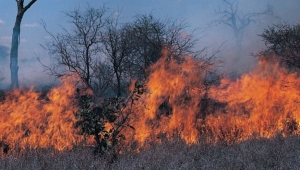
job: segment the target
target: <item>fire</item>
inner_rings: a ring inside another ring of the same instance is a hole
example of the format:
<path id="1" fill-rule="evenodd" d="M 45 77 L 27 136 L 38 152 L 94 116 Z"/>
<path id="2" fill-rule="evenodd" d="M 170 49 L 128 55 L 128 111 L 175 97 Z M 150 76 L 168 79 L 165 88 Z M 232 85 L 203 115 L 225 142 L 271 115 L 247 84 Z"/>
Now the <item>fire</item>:
<path id="1" fill-rule="evenodd" d="M 222 79 L 219 85 L 214 85 L 210 88 L 205 85 L 205 74 L 211 68 L 203 68 L 202 62 L 190 57 L 185 57 L 184 62 L 178 62 L 173 60 L 169 61 L 165 58 L 151 67 L 152 71 L 146 86 L 154 93 L 145 98 L 146 110 L 137 112 L 135 125 L 136 129 L 135 139 L 142 143 L 149 139 L 155 140 L 161 134 L 165 134 L 171 139 L 174 133 L 178 135 L 188 143 L 198 143 L 201 136 L 205 136 L 205 139 L 209 142 L 215 143 L 219 141 L 229 144 L 236 142 L 260 137 L 269 138 L 279 134 L 284 136 L 294 134 L 300 134 L 300 98 L 299 94 L 300 90 L 299 84 L 300 80 L 296 73 L 290 73 L 285 69 L 280 67 L 278 63 L 272 63 L 264 61 L 260 61 L 255 69 L 251 72 L 234 81 L 227 79 Z"/>
<path id="2" fill-rule="evenodd" d="M 299 87 L 300 79 L 295 72 L 289 74 L 286 69 L 279 67 L 279 63 L 271 64 L 265 61 L 260 61 L 257 67 L 253 72 L 244 75 L 239 79 L 233 82 L 229 80 L 223 79 L 219 87 L 214 87 L 211 91 L 211 95 L 220 102 L 224 102 L 228 105 L 221 110 L 217 111 L 214 115 L 209 115 L 206 121 L 206 125 L 211 131 L 214 136 L 220 139 L 241 141 L 251 138 L 261 137 L 268 138 L 273 137 L 279 133 L 285 136 L 292 134 L 300 134 L 299 124 L 300 120 L 300 104 Z"/>
<path id="3" fill-rule="evenodd" d="M 206 67 L 204 62 L 191 57 L 180 57 L 174 59 L 165 51 L 165 56 L 149 69 L 149 77 L 146 83 L 148 88 L 153 93 L 142 96 L 139 101 L 141 107 L 135 110 L 131 116 L 131 123 L 135 128 L 134 135 L 131 131 L 124 131 L 126 138 L 135 140 L 141 148 L 146 145 L 148 141 L 160 142 L 160 136 L 164 135 L 170 140 L 175 136 L 182 138 L 187 144 L 198 143 L 203 135 L 208 142 L 214 143 L 219 141 L 229 143 L 237 142 L 255 138 L 269 138 L 279 134 L 286 135 L 300 135 L 300 85 L 300 78 L 296 73 L 292 73 L 276 64 L 261 60 L 253 71 L 242 76 L 238 80 L 221 79 L 219 83 L 207 84 L 207 74 L 211 66 Z M 10 148 L 22 148 L 26 146 L 33 148 L 41 147 L 45 148 L 52 147 L 58 150 L 70 149 L 74 146 L 84 141 L 83 136 L 77 134 L 74 128 L 75 117 L 73 113 L 78 110 L 76 95 L 76 77 L 72 76 L 63 78 L 61 85 L 52 89 L 45 95 L 32 89 L 28 90 L 23 89 L 6 92 L 5 99 L 0 100 L 0 143 L 9 144 Z"/>
<path id="4" fill-rule="evenodd" d="M 76 89 L 72 80 L 75 77 L 66 77 L 62 79 L 62 84 L 59 86 L 50 90 L 45 97 L 42 94 L 33 90 L 33 87 L 29 90 L 22 89 L 9 92 L 5 95 L 5 99 L 0 104 L 0 129 L 1 133 L 0 138 L 1 142 L 8 144 L 10 148 L 17 148 L 21 149 L 25 146 L 28 146 L 32 148 L 41 147 L 43 148 L 48 147 L 53 147 L 58 150 L 69 149 L 76 143 L 80 142 L 83 138 L 81 136 L 77 136 L 73 126 L 75 119 L 72 113 L 78 109 L 74 102 L 75 98 L 75 91 Z"/>
<path id="5" fill-rule="evenodd" d="M 135 140 L 137 140 L 141 143 L 144 143 L 148 137 L 155 138 L 161 134 L 165 134 L 169 137 L 176 133 L 180 133 L 180 136 L 188 143 L 196 143 L 199 137 L 199 132 L 196 127 L 197 127 L 198 104 L 203 94 L 201 88 L 203 88 L 203 81 L 200 70 L 202 63 L 196 61 L 189 57 L 188 57 L 183 61 L 168 60 L 166 56 L 159 62 L 152 66 L 147 86 L 152 92 L 152 94 L 146 96 L 144 101 L 147 109 L 142 108 L 135 116 L 135 123 L 136 131 Z"/>

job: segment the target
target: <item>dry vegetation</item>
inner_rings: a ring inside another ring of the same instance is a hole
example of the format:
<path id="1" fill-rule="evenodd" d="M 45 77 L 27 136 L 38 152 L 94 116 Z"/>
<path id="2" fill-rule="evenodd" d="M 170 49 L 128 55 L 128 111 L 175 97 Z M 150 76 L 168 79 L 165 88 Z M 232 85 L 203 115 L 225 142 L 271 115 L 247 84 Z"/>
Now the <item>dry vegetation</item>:
<path id="1" fill-rule="evenodd" d="M 1 113 L 0 126 L 0 170 L 39 169 L 81 169 L 219 169 L 300 169 L 299 102 L 299 72 L 291 74 L 290 70 L 299 70 L 300 65 L 299 54 L 299 25 L 294 27 L 286 26 L 270 28 L 262 36 L 270 49 L 262 53 L 258 68 L 251 73 L 245 74 L 235 81 L 214 76 L 215 72 L 212 68 L 214 55 L 197 59 L 198 52 L 192 52 L 190 57 L 181 58 L 195 45 L 196 40 L 188 38 L 182 39 L 181 32 L 186 26 L 182 23 L 165 26 L 171 23 L 155 19 L 150 15 L 141 16 L 134 22 L 120 28 L 107 23 L 108 29 L 102 33 L 97 29 L 105 26 L 102 21 L 105 9 L 98 11 L 92 8 L 83 15 L 83 21 L 95 21 L 93 17 L 100 18 L 99 22 L 87 24 L 82 21 L 79 9 L 68 14 L 79 31 L 79 35 L 69 33 L 56 37 L 50 33 L 54 41 L 50 43 L 48 50 L 57 57 L 57 61 L 65 61 L 52 68 L 44 66 L 58 77 L 73 71 L 85 85 L 95 94 L 96 101 L 105 94 L 113 93 L 118 97 L 112 100 L 105 100 L 101 107 L 93 103 L 92 97 L 82 103 L 81 110 L 77 111 L 76 101 L 79 97 L 79 91 L 74 85 L 73 80 L 62 83 L 68 85 L 54 88 L 44 95 L 30 91 L 15 90 L 7 95 L 0 91 Z M 94 147 L 81 146 L 62 152 L 56 151 L 62 148 L 71 148 L 76 142 L 75 134 L 72 123 L 74 114 L 79 119 L 76 123 L 81 129 L 83 134 L 94 136 L 100 154 L 93 154 Z M 135 130 L 134 143 L 128 147 L 121 145 L 123 152 L 114 151 L 116 145 L 126 137 L 121 132 L 124 126 Z M 126 105 L 131 107 L 144 91 L 145 85 L 155 92 L 143 101 L 143 108 L 151 111 L 145 112 L 136 108 L 125 110 Z M 132 102 L 123 102 L 120 97 L 127 92 L 128 79 L 148 79 L 146 84 L 136 84 L 134 92 L 128 98 Z M 191 145 L 186 145 L 199 140 L 199 134 L 216 136 L 216 141 L 223 141 L 231 145 L 220 142 L 214 145 L 203 142 Z M 98 63 L 101 43 L 105 48 L 106 57 L 110 63 Z M 168 138 L 163 135 L 158 138 L 150 138 L 164 132 L 172 135 L 177 130 L 181 132 L 178 138 Z M 273 53 L 277 55 L 281 65 L 288 69 L 282 69 L 269 61 Z M 47 149 L 34 149 L 36 141 L 44 141 L 41 146 L 54 146 Z M 54 72 L 60 65 L 67 66 L 66 73 L 58 73 Z M 88 37 L 92 35 L 90 40 L 83 39 L 84 42 L 92 42 L 88 46 L 76 40 L 80 37 Z M 137 145 L 145 142 L 147 146 L 136 152 Z M 129 115 L 135 118 L 133 127 L 129 121 Z M 283 137 L 278 131 L 284 134 L 294 134 L 294 136 Z M 33 122 L 43 122 L 46 126 L 38 126 Z M 107 153 L 110 143 L 114 153 Z M 110 38 L 97 40 L 103 34 Z M 99 75 L 107 75 L 108 72 L 110 77 L 101 77 L 98 81 Z M 95 28 L 93 34 L 89 31 L 91 26 Z M 107 122 L 110 122 L 110 130 L 106 129 Z M 259 138 L 259 135 L 268 137 L 269 139 Z M 17 136 L 10 135 L 11 139 L 6 139 L 9 133 Z M 80 54 L 91 54 L 80 58 Z M 222 105 L 219 110 L 214 108 L 218 105 Z M 161 38 L 167 41 L 161 45 Z M 28 146 L 24 148 L 23 143 L 28 142 Z M 145 48 L 147 52 L 139 55 Z M 60 128 L 66 133 L 60 134 Z M 76 52 L 72 49 L 83 49 Z M 277 44 L 283 40 L 288 42 Z M 237 39 L 237 47 L 241 43 Z M 142 56 L 150 56 L 141 60 Z M 150 68 L 148 73 L 144 67 Z M 207 76 L 209 71 L 213 76 Z M 109 84 L 115 84 L 110 89 Z M 7 145 L 9 140 L 13 145 Z M 283 85 L 289 88 L 282 89 Z M 43 131 L 48 128 L 47 134 Z M 283 79 L 287 84 L 281 83 Z M 159 145 L 158 140 L 162 141 Z"/>
<path id="2" fill-rule="evenodd" d="M 0 169 L 10 170 L 27 169 L 115 169 L 300 169 L 300 136 L 293 136 L 285 138 L 279 136 L 269 139 L 257 139 L 235 144 L 231 146 L 220 144 L 213 146 L 206 144 L 188 146 L 181 140 L 170 141 L 166 140 L 161 145 L 153 144 L 148 148 L 138 153 L 127 153 L 119 156 L 115 161 L 111 162 L 110 156 L 93 156 L 92 149 L 86 148 L 76 148 L 70 151 L 59 153 L 54 152 L 50 149 L 44 150 L 27 150 L 21 155 L 2 156 L 0 163 Z"/>

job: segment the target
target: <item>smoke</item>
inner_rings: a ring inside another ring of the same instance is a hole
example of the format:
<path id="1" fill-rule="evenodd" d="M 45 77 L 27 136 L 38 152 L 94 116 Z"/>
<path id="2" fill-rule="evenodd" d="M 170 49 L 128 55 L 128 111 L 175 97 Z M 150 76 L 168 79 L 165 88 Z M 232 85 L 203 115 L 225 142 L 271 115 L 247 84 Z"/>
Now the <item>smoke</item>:
<path id="1" fill-rule="evenodd" d="M 199 26 L 205 36 L 202 40 L 204 45 L 207 45 L 213 49 L 218 49 L 220 46 L 220 50 L 217 56 L 224 61 L 224 65 L 220 71 L 239 76 L 252 70 L 257 63 L 256 57 L 252 56 L 267 48 L 259 35 L 266 29 L 274 24 L 285 22 L 289 24 L 294 24 L 299 21 L 300 11 L 295 7 L 299 7 L 300 1 L 282 1 L 278 0 L 248 1 L 239 1 L 227 0 L 228 3 L 239 2 L 232 7 L 236 10 L 235 18 L 236 16 L 237 27 L 243 29 L 240 33 L 243 35 L 241 43 L 242 51 L 238 54 L 238 49 L 236 45 L 236 41 L 235 32 L 231 22 L 226 21 L 225 12 L 230 12 L 230 5 L 221 0 L 214 0 L 208 3 L 210 4 L 208 8 L 201 12 L 202 16 L 198 15 L 199 16 L 198 20 Z M 242 23 L 241 21 L 249 15 L 266 11 L 267 10 L 271 10 L 268 13 L 249 18 L 249 24 L 242 28 Z M 194 18 L 191 22 L 197 22 Z"/>
<path id="2" fill-rule="evenodd" d="M 1 65 L 5 63 L 8 59 L 9 53 L 9 48 L 7 46 L 3 45 L 0 44 L 0 63 Z"/>
<path id="3" fill-rule="evenodd" d="M 7 46 L 3 45 L 0 44 L 0 89 L 3 88 L 3 83 L 5 79 L 5 74 L 6 76 L 4 69 L 5 65 L 9 64 L 8 63 L 9 53 L 9 48 Z"/>
<path id="4" fill-rule="evenodd" d="M 22 48 L 23 44 L 21 44 L 21 47 L 19 51 L 18 66 L 19 64 L 19 82 L 22 87 L 28 87 L 33 85 L 37 88 L 39 88 L 47 86 L 52 86 L 52 85 L 57 83 L 56 79 L 45 72 L 45 70 L 41 64 L 42 63 L 38 62 L 37 57 L 35 54 L 28 55 L 28 56 L 23 54 L 28 54 L 28 52 Z M 0 45 L 0 89 L 5 89 L 9 88 L 10 80 L 9 52 L 10 48 L 4 45 Z M 43 62 L 49 64 L 48 57 L 41 57 Z M 39 53 L 42 51 L 35 49 L 31 50 L 35 53 Z"/>

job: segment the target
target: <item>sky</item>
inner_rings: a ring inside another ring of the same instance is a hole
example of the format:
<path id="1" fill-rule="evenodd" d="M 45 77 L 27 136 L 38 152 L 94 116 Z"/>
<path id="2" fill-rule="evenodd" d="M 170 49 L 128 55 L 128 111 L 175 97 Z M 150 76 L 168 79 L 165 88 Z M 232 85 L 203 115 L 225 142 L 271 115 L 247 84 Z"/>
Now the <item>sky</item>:
<path id="1" fill-rule="evenodd" d="M 196 30 L 195 35 L 200 41 L 196 48 L 209 47 L 208 53 L 220 48 L 219 56 L 228 61 L 226 67 L 230 67 L 237 64 L 230 60 L 234 46 L 234 37 L 231 29 L 224 25 L 210 26 L 210 23 L 219 17 L 215 11 L 219 9 L 226 9 L 225 3 L 221 0 L 47 0 L 38 0 L 24 15 L 21 26 L 21 32 L 19 50 L 19 78 L 20 84 L 41 84 L 49 81 L 51 78 L 43 72 L 43 67 L 37 62 L 36 56 L 40 57 L 42 61 L 49 61 L 49 54 L 40 46 L 45 44 L 49 40 L 49 36 L 43 28 L 40 22 L 44 21 L 47 25 L 47 29 L 54 34 L 58 33 L 62 31 L 61 26 L 68 28 L 66 24 L 68 19 L 64 13 L 79 7 L 83 9 L 87 7 L 87 4 L 95 8 L 105 6 L 112 14 L 118 12 L 120 15 L 120 22 L 128 22 L 133 21 L 135 16 L 139 14 L 153 14 L 155 17 L 163 19 L 170 18 L 174 20 L 185 20 L 189 25 L 186 31 Z M 251 12 L 261 12 L 270 4 L 273 8 L 275 17 L 269 16 L 264 16 L 259 18 L 256 23 L 251 24 L 245 31 L 243 46 L 247 48 L 242 62 L 233 68 L 244 71 L 250 70 L 255 60 L 248 54 L 258 52 L 264 48 L 264 44 L 258 35 L 265 29 L 274 24 L 285 22 L 292 24 L 300 22 L 300 0 L 239 0 L 239 12 L 241 15 Z M 11 42 L 12 29 L 14 25 L 17 9 L 16 0 L 0 0 L 0 70 L 6 79 L 0 83 L 5 84 L 10 82 L 9 61 L 9 53 Z M 28 4 L 29 0 L 25 0 L 25 4 Z"/>

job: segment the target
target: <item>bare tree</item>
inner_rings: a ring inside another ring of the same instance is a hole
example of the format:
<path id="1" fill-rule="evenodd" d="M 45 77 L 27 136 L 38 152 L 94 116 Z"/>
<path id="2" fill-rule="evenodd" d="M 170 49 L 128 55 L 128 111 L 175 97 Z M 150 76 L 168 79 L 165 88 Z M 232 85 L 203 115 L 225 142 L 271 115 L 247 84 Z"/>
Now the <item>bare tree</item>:
<path id="1" fill-rule="evenodd" d="M 218 20 L 213 21 L 214 24 L 223 24 L 232 28 L 233 34 L 234 32 L 235 41 L 237 49 L 237 54 L 239 57 L 242 51 L 242 45 L 244 33 L 245 29 L 252 23 L 254 23 L 257 21 L 257 17 L 261 16 L 262 15 L 271 15 L 273 14 L 273 10 L 271 6 L 267 6 L 267 9 L 261 12 L 253 12 L 245 14 L 243 14 L 239 13 L 239 2 L 238 0 L 234 0 L 230 2 L 229 0 L 223 0 L 223 1 L 228 7 L 228 9 L 222 10 L 219 8 L 216 12 L 219 16 L 220 14 L 220 19 Z"/>
<path id="2" fill-rule="evenodd" d="M 47 44 L 47 48 L 58 63 L 50 67 L 45 66 L 56 76 L 61 76 L 69 72 L 78 74 L 86 85 L 95 91 L 99 91 L 98 88 L 112 90 L 118 96 L 122 96 L 126 92 L 130 79 L 145 79 L 149 73 L 146 71 L 149 66 L 156 62 L 161 58 L 163 49 L 169 47 L 169 52 L 172 57 L 186 54 L 197 55 L 193 50 L 194 45 L 196 44 L 197 40 L 193 38 L 192 34 L 185 31 L 187 24 L 183 22 L 156 19 L 151 15 L 139 15 L 134 22 L 121 25 L 112 16 L 104 17 L 106 10 L 105 8 L 99 9 L 100 10 L 89 7 L 84 13 L 77 9 L 66 14 L 71 18 L 70 24 L 73 26 L 72 32 L 65 29 L 63 34 L 58 34 L 55 36 L 47 31 L 52 36 L 53 41 Z M 57 66 L 63 66 L 64 70 Z"/>
<path id="3" fill-rule="evenodd" d="M 63 28 L 64 33 L 55 35 L 51 34 L 46 28 L 45 23 L 44 26 L 45 30 L 53 37 L 53 41 L 47 43 L 46 49 L 51 53 L 57 62 L 57 63 L 51 66 L 52 67 L 44 66 L 53 74 L 59 77 L 68 73 L 69 72 L 77 74 L 87 86 L 95 91 L 97 91 L 100 86 L 107 87 L 108 83 L 100 85 L 98 80 L 99 72 L 105 70 L 98 67 L 102 64 L 102 59 L 101 52 L 102 40 L 104 28 L 106 21 L 105 15 L 106 11 L 105 7 L 97 9 L 89 7 L 83 12 L 78 9 L 65 13 L 70 19 L 69 23 L 73 29 L 70 31 Z"/>
<path id="4" fill-rule="evenodd" d="M 114 86 L 116 86 L 116 94 L 119 98 L 126 89 L 126 87 L 123 88 L 122 85 L 125 82 L 124 77 L 125 79 L 126 62 L 128 62 L 128 56 L 130 56 L 132 49 L 131 37 L 131 32 L 127 31 L 127 25 L 122 26 L 118 26 L 118 21 L 116 21 L 110 20 L 110 21 L 107 25 L 107 29 L 105 35 L 103 39 L 104 48 L 104 52 L 106 56 L 112 67 L 112 68 L 116 82 L 115 84 L 114 82 Z"/>
<path id="5" fill-rule="evenodd" d="M 20 30 L 21 22 L 25 12 L 38 0 L 31 0 L 24 8 L 24 0 L 16 0 L 17 4 L 18 11 L 16 18 L 15 24 L 13 30 L 12 40 L 10 56 L 10 61 L 11 79 L 11 87 L 12 89 L 19 88 L 18 75 L 18 68 L 19 70 L 18 63 L 18 49 L 20 38 Z"/>

